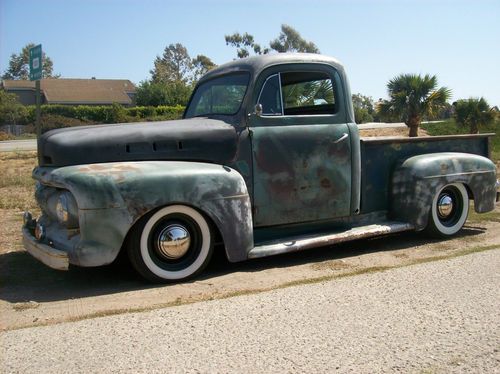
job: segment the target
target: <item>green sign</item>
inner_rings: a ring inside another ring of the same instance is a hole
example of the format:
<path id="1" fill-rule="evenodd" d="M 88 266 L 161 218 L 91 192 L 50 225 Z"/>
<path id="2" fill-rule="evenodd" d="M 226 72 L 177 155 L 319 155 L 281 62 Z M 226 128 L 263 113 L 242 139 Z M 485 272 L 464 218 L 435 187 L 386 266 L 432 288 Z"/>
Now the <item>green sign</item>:
<path id="1" fill-rule="evenodd" d="M 42 79 L 42 63 L 43 65 L 42 56 L 42 48 L 41 44 L 34 47 L 29 50 L 29 54 L 30 80 L 34 81 Z"/>

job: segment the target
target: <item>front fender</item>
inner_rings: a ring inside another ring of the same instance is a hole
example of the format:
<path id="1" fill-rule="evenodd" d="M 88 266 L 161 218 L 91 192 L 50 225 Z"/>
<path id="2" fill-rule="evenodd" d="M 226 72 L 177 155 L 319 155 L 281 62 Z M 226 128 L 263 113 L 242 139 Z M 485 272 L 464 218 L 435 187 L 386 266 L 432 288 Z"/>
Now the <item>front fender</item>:
<path id="1" fill-rule="evenodd" d="M 141 217 L 148 212 L 162 206 L 174 204 L 185 204 L 198 209 L 212 220 L 220 232 L 230 261 L 239 261 L 247 258 L 247 254 L 253 246 L 253 231 L 250 199 L 243 178 L 237 171 L 225 166 L 204 163 L 175 161 L 145 161 L 141 162 L 121 162 L 70 166 L 58 168 L 36 168 L 33 176 L 43 183 L 70 190 L 75 197 L 80 212 L 87 216 L 91 216 L 93 220 L 84 220 L 80 227 L 82 242 L 92 243 L 92 246 L 82 245 L 88 253 L 84 256 L 93 260 L 79 259 L 81 264 L 92 262 L 92 266 L 98 265 L 96 258 L 106 258 L 106 262 L 116 257 L 130 228 Z M 105 242 L 107 254 L 102 253 L 103 245 L 95 245 L 99 242 Z M 113 233 L 112 239 L 106 238 L 106 231 Z M 120 219 L 116 220 L 112 212 L 119 212 Z"/>
<path id="2" fill-rule="evenodd" d="M 440 188 L 451 183 L 463 183 L 469 190 L 474 200 L 475 212 L 482 213 L 494 210 L 496 191 L 495 187 L 496 179 L 496 169 L 493 161 L 481 156 L 462 153 L 434 153 L 415 156 L 403 161 L 395 170 L 392 177 L 391 200 L 391 216 L 395 219 L 413 224 L 419 230 L 426 228 L 433 198 Z"/>

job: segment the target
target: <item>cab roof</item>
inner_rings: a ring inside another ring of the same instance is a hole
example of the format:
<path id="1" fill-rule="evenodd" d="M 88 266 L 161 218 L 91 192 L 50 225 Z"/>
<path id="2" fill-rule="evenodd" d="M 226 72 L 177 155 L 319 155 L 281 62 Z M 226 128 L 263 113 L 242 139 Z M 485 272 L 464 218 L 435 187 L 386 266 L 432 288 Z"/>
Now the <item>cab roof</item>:
<path id="1" fill-rule="evenodd" d="M 304 53 L 275 53 L 273 54 L 268 54 L 239 59 L 221 65 L 207 73 L 201 80 L 202 81 L 209 79 L 222 74 L 240 71 L 249 71 L 253 76 L 257 76 L 262 71 L 268 67 L 281 64 L 302 63 L 321 63 L 333 66 L 339 73 L 344 74 L 344 66 L 335 58 L 318 54 Z"/>

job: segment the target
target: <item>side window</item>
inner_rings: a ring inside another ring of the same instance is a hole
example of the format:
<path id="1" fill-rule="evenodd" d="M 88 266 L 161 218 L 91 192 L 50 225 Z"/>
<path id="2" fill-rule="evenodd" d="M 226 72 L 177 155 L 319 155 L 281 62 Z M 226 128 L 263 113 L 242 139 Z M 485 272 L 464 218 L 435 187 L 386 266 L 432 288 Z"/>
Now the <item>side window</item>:
<path id="1" fill-rule="evenodd" d="M 262 105 L 263 110 L 262 114 L 271 116 L 282 115 L 282 102 L 280 86 L 280 74 L 276 74 L 269 77 L 264 84 L 260 94 L 258 102 Z"/>
<path id="2" fill-rule="evenodd" d="M 332 114 L 336 113 L 334 84 L 331 78 L 327 73 L 321 72 L 288 72 L 286 73 L 281 73 L 281 82 L 284 111 L 284 115 L 304 115 L 327 114 Z"/>
<path id="3" fill-rule="evenodd" d="M 334 114 L 337 112 L 334 82 L 330 76 L 324 72 L 286 72 L 273 75 L 267 78 L 261 90 L 258 101 L 263 107 L 262 115 L 269 116 L 294 115 L 309 115 Z"/>

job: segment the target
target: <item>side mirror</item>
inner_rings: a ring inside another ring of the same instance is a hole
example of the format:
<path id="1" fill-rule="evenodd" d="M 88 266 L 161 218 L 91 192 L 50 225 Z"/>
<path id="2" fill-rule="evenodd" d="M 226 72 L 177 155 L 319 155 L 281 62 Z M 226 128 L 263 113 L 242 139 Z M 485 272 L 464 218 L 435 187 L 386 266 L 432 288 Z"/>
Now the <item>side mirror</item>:
<path id="1" fill-rule="evenodd" d="M 257 105 L 256 103 L 254 110 L 254 114 L 259 117 L 262 116 L 263 110 L 262 104 L 258 103 Z"/>

